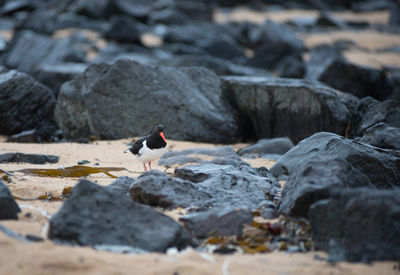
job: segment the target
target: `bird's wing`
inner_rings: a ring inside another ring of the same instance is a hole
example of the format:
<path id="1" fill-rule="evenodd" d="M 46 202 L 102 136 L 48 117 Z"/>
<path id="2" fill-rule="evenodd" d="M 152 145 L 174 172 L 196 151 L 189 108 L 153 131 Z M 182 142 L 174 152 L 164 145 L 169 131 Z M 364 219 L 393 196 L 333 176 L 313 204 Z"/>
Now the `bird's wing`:
<path id="1" fill-rule="evenodd" d="M 132 146 L 130 150 L 133 154 L 137 155 L 139 154 L 139 150 L 143 147 L 143 143 L 147 138 L 149 136 L 144 136 L 146 137 L 143 137 L 136 141 Z"/>

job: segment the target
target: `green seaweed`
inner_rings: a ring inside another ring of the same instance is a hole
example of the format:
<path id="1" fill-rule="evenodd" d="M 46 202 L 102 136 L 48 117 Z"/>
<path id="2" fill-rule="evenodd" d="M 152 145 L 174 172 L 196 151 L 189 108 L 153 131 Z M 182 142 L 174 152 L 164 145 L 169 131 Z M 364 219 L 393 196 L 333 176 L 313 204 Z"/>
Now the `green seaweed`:
<path id="1" fill-rule="evenodd" d="M 47 168 L 39 168 L 37 169 L 31 168 L 19 170 L 18 172 L 22 172 L 26 174 L 33 174 L 38 176 L 55 177 L 84 177 L 93 174 L 99 173 L 103 173 L 112 178 L 118 178 L 108 172 L 113 171 L 120 171 L 127 170 L 126 168 L 116 167 L 93 167 L 78 165 L 69 167 L 53 169 Z"/>

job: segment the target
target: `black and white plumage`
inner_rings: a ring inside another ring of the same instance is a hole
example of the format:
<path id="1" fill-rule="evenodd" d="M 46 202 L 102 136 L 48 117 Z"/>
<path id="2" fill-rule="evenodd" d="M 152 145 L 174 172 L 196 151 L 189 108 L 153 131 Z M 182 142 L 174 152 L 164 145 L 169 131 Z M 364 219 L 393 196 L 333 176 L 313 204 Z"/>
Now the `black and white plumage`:
<path id="1" fill-rule="evenodd" d="M 154 128 L 151 134 L 143 137 L 136 141 L 132 146 L 132 147 L 124 151 L 125 153 L 130 152 L 140 160 L 142 161 L 144 166 L 144 170 L 147 171 L 146 163 L 148 163 L 149 168 L 151 171 L 151 162 L 160 158 L 165 152 L 167 143 L 164 134 L 164 128 L 161 124 L 154 127 Z"/>

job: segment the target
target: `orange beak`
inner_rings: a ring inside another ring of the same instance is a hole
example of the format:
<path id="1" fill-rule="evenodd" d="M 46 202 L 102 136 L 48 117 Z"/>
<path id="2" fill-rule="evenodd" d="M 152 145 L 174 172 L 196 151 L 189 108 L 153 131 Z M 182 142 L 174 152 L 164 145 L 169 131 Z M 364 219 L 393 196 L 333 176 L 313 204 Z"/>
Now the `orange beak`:
<path id="1" fill-rule="evenodd" d="M 162 132 L 160 132 L 160 136 L 162 137 L 165 142 L 167 142 L 164 136 L 164 133 Z"/>

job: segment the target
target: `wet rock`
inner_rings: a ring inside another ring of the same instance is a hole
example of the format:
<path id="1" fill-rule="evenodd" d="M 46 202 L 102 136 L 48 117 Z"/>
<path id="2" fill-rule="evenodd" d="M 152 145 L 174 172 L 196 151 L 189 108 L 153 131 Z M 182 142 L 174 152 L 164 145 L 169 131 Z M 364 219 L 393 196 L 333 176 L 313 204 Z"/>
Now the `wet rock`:
<path id="1" fill-rule="evenodd" d="M 251 224 L 253 220 L 252 210 L 246 209 L 237 209 L 230 207 L 225 208 L 213 208 L 207 211 L 191 213 L 181 217 L 180 220 L 192 235 L 201 239 L 213 236 L 241 236 L 244 223 L 245 224 Z"/>
<path id="2" fill-rule="evenodd" d="M 30 130 L 27 130 L 17 134 L 15 134 L 7 138 L 7 142 L 11 142 L 28 143 L 36 143 L 40 142 L 39 135 L 38 137 L 38 132 L 34 129 Z"/>
<path id="3" fill-rule="evenodd" d="M 391 96 L 394 91 L 394 84 L 382 71 L 372 68 L 354 64 L 346 60 L 341 54 L 328 46 L 319 48 L 311 52 L 311 58 L 307 65 L 309 67 L 306 78 L 320 81 L 334 88 L 347 93 L 350 93 L 360 98 L 370 96 L 379 100 L 383 100 Z"/>
<path id="4" fill-rule="evenodd" d="M 378 190 L 363 188 L 359 189 L 337 192 L 329 199 L 319 201 L 311 206 L 309 214 L 313 238 L 317 249 L 321 249 L 329 252 L 329 261 L 361 261 L 365 262 L 389 260 L 397 260 L 400 256 L 400 231 L 396 229 L 400 228 L 400 221 L 398 218 L 400 214 L 400 189 L 388 190 Z"/>
<path id="5" fill-rule="evenodd" d="M 381 122 L 383 122 L 390 126 L 400 128 L 400 101 L 392 100 L 387 100 L 378 104 L 370 104 L 365 108 L 365 112 L 361 120 L 359 129 L 357 134 L 361 135 L 369 128 Z"/>
<path id="6" fill-rule="evenodd" d="M 165 252 L 170 247 L 175 247 L 181 249 L 191 244 L 189 234 L 175 221 L 161 213 L 149 207 L 127 200 L 121 200 L 120 195 L 116 194 L 104 187 L 99 186 L 87 180 L 82 180 L 73 188 L 71 196 L 63 205 L 61 209 L 50 219 L 49 234 L 49 238 L 56 241 L 64 241 L 81 245 L 93 246 L 98 245 L 123 245 L 135 247 L 149 251 Z"/>
<path id="7" fill-rule="evenodd" d="M 290 139 L 286 137 L 281 137 L 283 138 L 266 139 L 262 139 L 258 141 L 254 144 L 240 149 L 237 153 L 241 156 L 248 155 L 255 155 L 259 157 L 261 157 L 264 155 L 271 154 L 275 154 L 282 155 L 284 154 L 292 148 L 295 147 Z"/>
<path id="8" fill-rule="evenodd" d="M 332 190 L 337 189 L 348 189 L 360 187 L 368 187 L 376 189 L 386 189 L 400 186 L 400 153 L 389 150 L 388 151 L 342 137 L 335 134 L 322 132 L 305 139 L 283 156 L 279 160 L 269 171 L 280 180 L 289 177 L 282 192 L 282 200 L 278 210 L 282 214 L 297 217 L 307 217 L 309 207 L 318 200 L 329 198 Z"/>
<path id="9" fill-rule="evenodd" d="M 21 212 L 21 211 L 18 205 L 15 201 L 11 193 L 8 188 L 3 182 L 0 178 L 0 220 L 18 219 L 18 213 Z"/>
<path id="10" fill-rule="evenodd" d="M 0 163 L 2 163 L 19 162 L 17 163 L 24 162 L 34 164 L 44 164 L 48 162 L 49 163 L 56 163 L 60 160 L 58 156 L 42 154 L 34 154 L 14 153 L 6 153 L 4 154 L 0 154 Z"/>
<path id="11" fill-rule="evenodd" d="M 212 207 L 225 207 L 229 206 L 237 208 L 248 208 L 254 211 L 260 208 L 270 207 L 274 207 L 274 201 L 279 201 L 280 186 L 273 177 L 264 177 L 259 175 L 256 169 L 247 166 L 237 167 L 227 164 L 202 163 L 197 165 L 190 165 L 180 168 L 175 169 L 175 177 L 173 178 L 159 171 L 153 171 L 145 173 L 139 177 L 137 181 L 133 183 L 130 189 L 130 193 L 133 199 L 139 202 L 165 208 L 175 208 L 180 207 L 203 210 Z"/>
<path id="12" fill-rule="evenodd" d="M 380 148 L 389 149 L 400 150 L 400 128 L 390 126 L 382 122 L 380 122 L 365 130 L 363 136 L 356 139 L 358 141 L 367 143 Z"/>
<path id="13" fill-rule="evenodd" d="M 339 92 L 318 82 L 302 80 L 275 78 L 251 77 L 221 77 L 222 83 L 223 96 L 239 112 L 242 135 L 248 134 L 247 138 L 257 139 L 287 136 L 295 143 L 311 135 L 316 132 L 327 131 L 345 135 L 350 123 L 355 115 L 358 100 L 354 96 Z"/>
<path id="14" fill-rule="evenodd" d="M 48 88 L 37 82 L 30 76 L 14 70 L 0 74 L 0 133 L 6 135 L 16 134 L 26 130 L 36 129 L 40 140 L 50 140 L 51 134 L 56 130 L 56 125 L 53 119 L 53 113 L 55 102 L 54 96 Z"/>
<path id="15" fill-rule="evenodd" d="M 93 135 L 103 138 L 113 139 L 132 136 L 138 136 L 151 130 L 148 125 L 162 123 L 166 130 L 166 138 L 214 142 L 231 142 L 238 139 L 238 133 L 233 110 L 221 100 L 220 82 L 217 76 L 209 70 L 202 68 L 177 68 L 158 66 L 145 66 L 129 60 L 119 60 L 114 65 L 104 64 L 93 64 L 82 74 L 62 86 L 55 110 L 55 117 L 60 127 L 68 138 Z M 116 116 L 109 115 L 120 109 L 125 110 Z"/>

